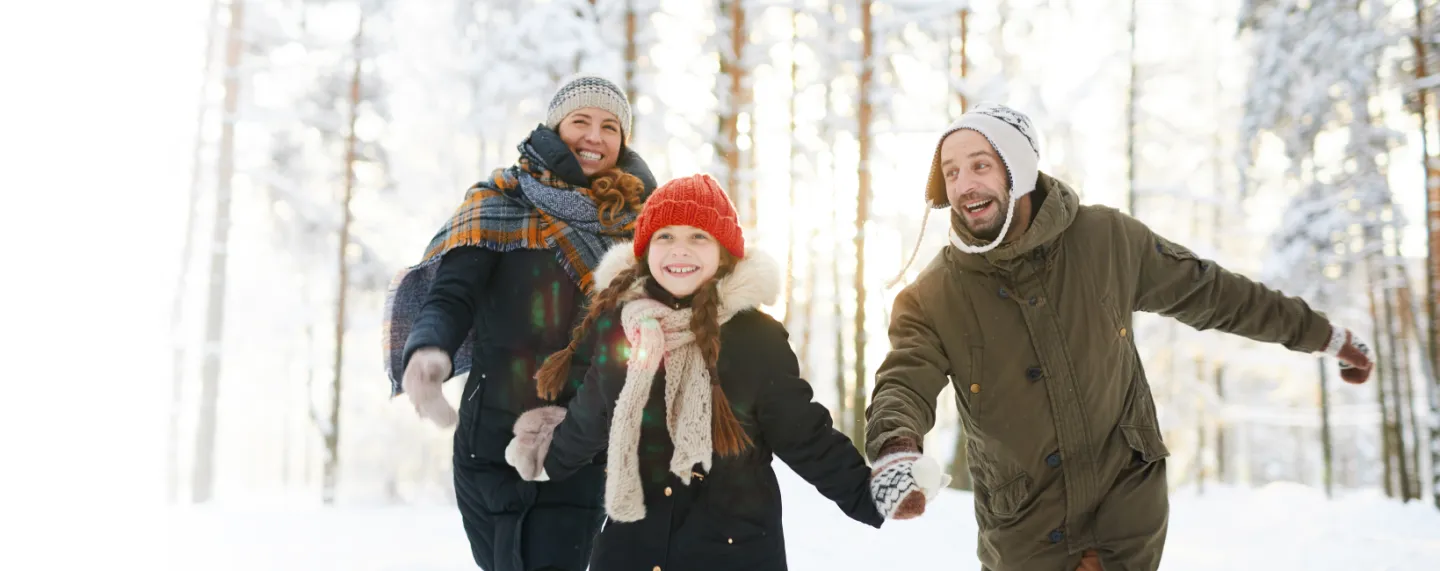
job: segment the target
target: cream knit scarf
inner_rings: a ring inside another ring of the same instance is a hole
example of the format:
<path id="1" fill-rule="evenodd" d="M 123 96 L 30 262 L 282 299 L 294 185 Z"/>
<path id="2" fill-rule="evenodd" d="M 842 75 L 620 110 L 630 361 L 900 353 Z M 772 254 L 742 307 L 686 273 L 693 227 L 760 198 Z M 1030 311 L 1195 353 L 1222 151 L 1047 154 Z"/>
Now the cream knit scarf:
<path id="1" fill-rule="evenodd" d="M 674 309 L 643 295 L 643 283 L 637 283 L 622 297 L 621 324 L 631 347 L 626 378 L 612 415 L 607 453 L 608 471 L 605 487 L 605 504 L 609 517 L 626 523 L 643 519 L 646 514 L 638 454 L 642 413 L 648 401 L 655 375 L 663 362 L 665 369 L 665 400 L 668 430 L 674 445 L 669 470 L 689 486 L 693 466 L 698 463 L 708 472 L 713 456 L 711 378 L 690 327 L 692 309 Z M 718 321 L 722 325 L 741 311 L 774 301 L 779 289 L 779 270 L 773 259 L 757 251 L 738 263 L 734 271 L 718 283 L 719 302 Z M 607 285 L 620 270 L 637 263 L 628 243 L 614 246 L 596 270 L 597 291 Z"/>

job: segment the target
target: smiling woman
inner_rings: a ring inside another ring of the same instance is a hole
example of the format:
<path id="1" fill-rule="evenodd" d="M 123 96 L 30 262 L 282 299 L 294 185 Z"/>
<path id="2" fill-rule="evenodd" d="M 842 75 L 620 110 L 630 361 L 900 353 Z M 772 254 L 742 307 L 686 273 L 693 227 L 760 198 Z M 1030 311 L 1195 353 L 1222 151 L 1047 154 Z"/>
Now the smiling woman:
<path id="1" fill-rule="evenodd" d="M 533 378 L 543 360 L 564 346 L 594 282 L 592 271 L 607 248 L 631 235 L 641 203 L 655 184 L 644 161 L 624 144 L 631 120 L 628 100 L 614 82 L 586 75 L 563 84 L 554 94 L 544 120 L 520 145 L 516 164 L 471 187 L 460 207 L 430 243 L 420 264 L 400 273 L 387 308 L 387 365 L 394 394 L 407 393 L 418 414 L 444 426 L 454 425 L 454 483 L 457 501 L 476 564 L 491 571 L 585 568 L 592 539 L 604 517 L 600 506 L 604 466 L 589 462 L 565 482 L 528 484 L 502 459 L 515 416 L 544 404 L 568 401 L 574 393 L 570 385 L 544 394 L 536 389 Z M 443 381 L 467 373 L 459 415 L 440 392 Z M 591 355 L 576 354 L 577 370 L 583 371 Z"/>

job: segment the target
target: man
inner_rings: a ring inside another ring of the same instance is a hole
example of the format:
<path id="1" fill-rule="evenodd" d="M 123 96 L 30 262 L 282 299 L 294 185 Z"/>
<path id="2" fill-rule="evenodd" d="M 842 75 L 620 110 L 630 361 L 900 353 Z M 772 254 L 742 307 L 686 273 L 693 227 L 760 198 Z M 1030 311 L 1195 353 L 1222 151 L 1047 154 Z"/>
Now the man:
<path id="1" fill-rule="evenodd" d="M 1151 571 L 1158 567 L 1169 521 L 1165 463 L 1168 452 L 1158 427 L 1154 402 L 1135 346 L 1131 315 L 1138 310 L 1167 315 L 1199 330 L 1214 329 L 1302 352 L 1321 352 L 1339 357 L 1346 382 L 1365 383 L 1372 365 L 1368 350 L 1349 330 L 1333 326 L 1304 302 L 1232 273 L 1153 233 L 1145 224 L 1112 208 L 1080 205 L 1075 190 L 1038 170 L 1039 153 L 1034 129 L 1026 115 L 1004 106 L 988 106 L 966 113 L 942 134 L 931 167 L 926 199 L 932 208 L 950 207 L 951 243 L 896 299 L 889 333 L 893 348 L 880 367 L 867 416 L 867 455 L 878 463 L 893 454 L 919 452 L 924 435 L 933 427 L 937 396 L 948 381 L 954 384 L 967 442 L 983 568 L 997 571 L 1090 569 Z"/>

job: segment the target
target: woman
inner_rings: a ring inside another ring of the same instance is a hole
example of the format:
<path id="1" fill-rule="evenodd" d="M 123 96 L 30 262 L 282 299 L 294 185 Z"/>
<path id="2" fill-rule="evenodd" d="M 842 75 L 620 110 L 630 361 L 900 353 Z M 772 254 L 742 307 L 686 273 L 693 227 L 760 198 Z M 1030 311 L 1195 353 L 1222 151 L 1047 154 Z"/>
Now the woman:
<path id="1" fill-rule="evenodd" d="M 570 329 L 582 318 L 584 297 L 593 284 L 592 271 L 612 243 L 631 237 L 637 211 L 655 184 L 645 162 L 625 145 L 632 111 L 623 91 L 610 81 L 588 75 L 569 81 L 552 96 L 546 120 L 519 145 L 519 161 L 471 188 L 461 206 L 431 242 L 421 263 L 398 276 L 387 309 L 387 366 L 394 394 L 408 393 L 418 413 L 444 427 L 458 423 L 454 437 L 454 481 L 457 501 L 475 561 L 486 571 L 584 570 L 593 537 L 604 517 L 602 506 L 603 464 L 589 462 L 563 483 L 523 482 L 502 456 L 518 414 L 544 404 L 566 403 L 574 393 L 568 389 L 542 401 L 532 379 L 546 356 L 567 346 Z M 469 371 L 458 416 L 440 392 L 442 381 Z M 576 376 L 583 374 L 589 355 L 575 355 Z"/>
<path id="2" fill-rule="evenodd" d="M 609 465 L 604 504 L 610 520 L 597 540 L 590 568 L 594 571 L 659 569 L 779 571 L 787 568 L 779 488 L 771 462 L 776 455 L 853 519 L 878 528 L 886 518 L 905 519 L 916 515 L 945 482 L 938 462 L 917 455 L 871 468 L 845 435 L 833 428 L 829 411 L 813 401 L 810 386 L 802 379 L 784 327 L 757 307 L 774 302 L 782 281 L 778 264 L 761 252 L 748 251 L 731 202 L 711 177 L 700 175 L 667 182 L 648 200 L 638 222 L 633 244 L 619 244 L 607 254 L 596 272 L 598 292 L 570 347 L 549 357 L 537 377 L 543 394 L 562 392 L 570 379 L 570 355 L 579 347 L 592 347 L 591 368 L 576 396 L 566 408 L 548 406 L 524 413 L 516 423 L 516 437 L 505 456 L 524 478 L 559 481 L 574 477 L 596 454 L 605 453 Z"/>

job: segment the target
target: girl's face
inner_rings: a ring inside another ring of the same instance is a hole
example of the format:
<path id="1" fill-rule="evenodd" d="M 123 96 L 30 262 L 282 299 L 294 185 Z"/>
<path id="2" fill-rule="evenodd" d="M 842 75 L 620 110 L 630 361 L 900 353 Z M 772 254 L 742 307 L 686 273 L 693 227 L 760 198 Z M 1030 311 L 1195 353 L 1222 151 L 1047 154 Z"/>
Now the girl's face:
<path id="1" fill-rule="evenodd" d="M 721 246 L 707 231 L 691 226 L 676 225 L 664 227 L 652 234 L 647 254 L 647 262 L 650 273 L 665 290 L 677 297 L 686 297 L 695 293 L 702 285 L 716 274 L 721 262 Z"/>
<path id="2" fill-rule="evenodd" d="M 578 160 L 584 174 L 589 177 L 615 166 L 618 161 L 622 137 L 621 123 L 614 114 L 599 108 L 586 107 L 573 111 L 560 122 L 557 131 L 563 141 Z"/>

